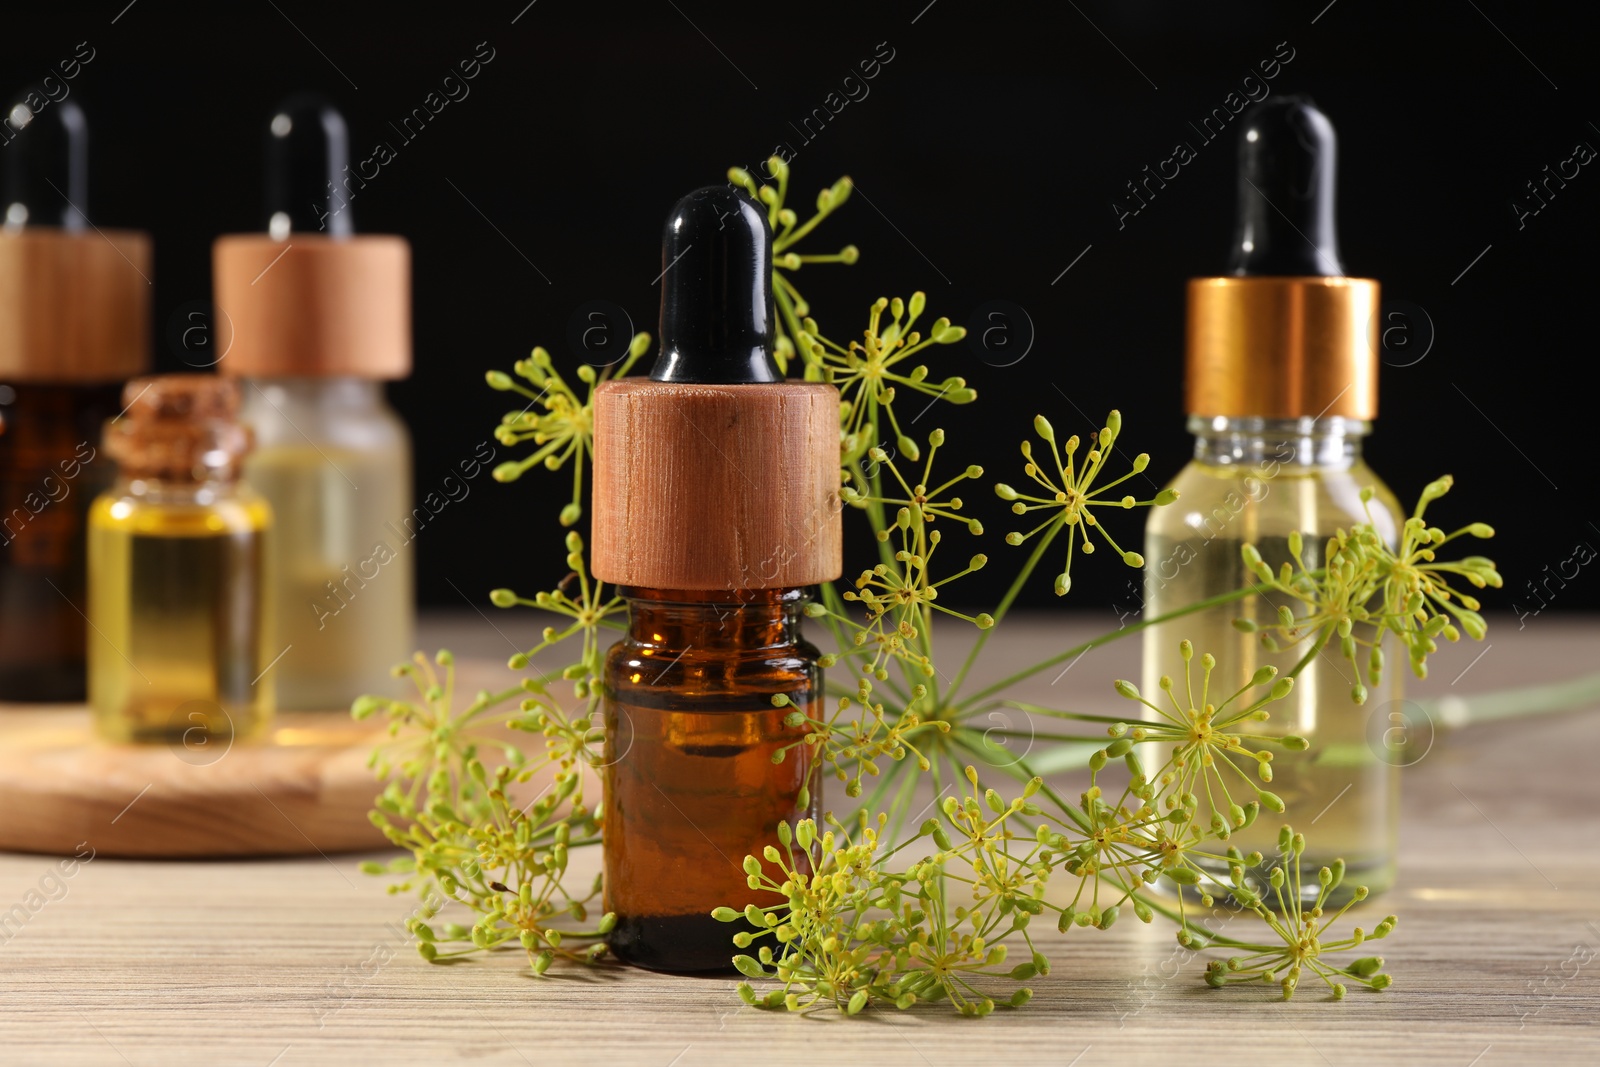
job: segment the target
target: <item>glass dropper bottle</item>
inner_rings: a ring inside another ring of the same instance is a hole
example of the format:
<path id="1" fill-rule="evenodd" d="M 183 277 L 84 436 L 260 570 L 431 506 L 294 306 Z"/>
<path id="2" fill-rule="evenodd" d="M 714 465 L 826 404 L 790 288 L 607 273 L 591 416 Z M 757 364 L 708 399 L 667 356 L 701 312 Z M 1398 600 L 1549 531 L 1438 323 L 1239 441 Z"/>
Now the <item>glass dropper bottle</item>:
<path id="1" fill-rule="evenodd" d="M 648 378 L 624 378 L 601 385 L 596 396 L 592 567 L 598 579 L 618 585 L 629 606 L 629 628 L 607 657 L 604 676 L 605 767 L 605 909 L 617 916 L 608 945 L 624 961 L 663 971 L 727 970 L 738 926 L 711 918 L 715 907 L 776 906 L 782 898 L 749 888 L 743 858 L 778 845 L 777 826 L 820 815 L 820 768 L 804 738 L 823 701 L 820 653 L 800 635 L 800 614 L 812 585 L 838 577 L 842 567 L 838 456 L 839 395 L 832 385 L 783 380 L 772 358 L 771 236 L 763 209 L 740 190 L 709 186 L 683 197 L 670 213 L 664 236 L 661 352 Z"/>
<path id="2" fill-rule="evenodd" d="M 432 513 L 412 506 L 411 444 L 407 428 L 385 399 L 383 382 L 407 377 L 411 368 L 409 245 L 401 236 L 355 234 L 346 124 L 337 109 L 317 96 L 301 95 L 282 102 L 268 122 L 266 233 L 221 236 L 214 247 L 214 285 L 219 317 L 231 325 L 218 372 L 242 379 L 242 417 L 255 433 L 256 445 L 244 475 L 270 503 L 277 518 L 272 561 L 278 608 L 274 642 L 287 651 L 276 669 L 279 707 L 289 710 L 344 710 L 359 693 L 386 691 L 392 667 L 410 654 L 414 621 L 414 540 Z"/>
<path id="3" fill-rule="evenodd" d="M 1187 334 L 1187 403 L 1195 456 L 1169 485 L 1180 494 L 1175 506 L 1153 509 L 1146 534 L 1145 613 L 1152 618 L 1255 583 L 1240 550 L 1251 543 L 1274 570 L 1291 559 L 1289 534 L 1300 532 L 1306 567 L 1320 566 L 1324 543 L 1337 530 L 1368 521 L 1393 546 L 1400 512 L 1393 495 L 1362 458 L 1361 445 L 1377 412 L 1377 281 L 1344 276 L 1335 227 L 1335 133 L 1326 116 L 1304 97 L 1282 96 L 1255 105 L 1240 121 L 1237 226 L 1229 275 L 1190 280 Z M 1308 752 L 1273 749 L 1269 787 L 1288 807 L 1282 818 L 1266 812 L 1227 841 L 1244 855 L 1259 850 L 1266 862 L 1250 875 L 1259 883 L 1277 861 L 1277 833 L 1286 820 L 1307 834 L 1306 887 L 1317 894 L 1316 869 L 1343 858 L 1347 874 L 1331 900 L 1337 906 L 1362 884 L 1376 894 L 1392 886 L 1396 872 L 1399 802 L 1399 762 L 1371 741 L 1371 720 L 1399 704 L 1402 671 L 1386 670 L 1382 689 L 1358 706 L 1352 695 L 1361 677 L 1334 649 L 1301 665 L 1291 695 L 1269 707 L 1270 719 L 1251 728 L 1310 739 Z M 1149 699 L 1165 702 L 1161 680 L 1170 677 L 1181 695 L 1186 671 L 1179 642 L 1189 640 L 1196 662 L 1207 652 L 1216 658 L 1212 689 L 1232 694 L 1265 665 L 1293 674 L 1306 648 L 1273 651 L 1232 624 L 1237 617 L 1272 626 L 1289 600 L 1262 594 L 1176 619 L 1145 630 L 1143 690 Z M 1197 822 L 1210 823 L 1213 801 L 1200 791 Z M 1225 884 L 1229 865 L 1221 856 L 1212 866 Z M 1228 819 L 1228 799 L 1218 795 L 1215 812 Z M 1371 643 L 1370 627 L 1355 638 Z"/>
<path id="4" fill-rule="evenodd" d="M 77 101 L 63 99 L 36 113 L 25 103 L 16 103 L 3 116 L 0 252 L 0 701 L 82 701 L 86 694 L 86 534 L 89 503 L 113 481 L 115 465 L 100 449 L 101 426 L 120 409 L 121 382 L 148 369 L 151 248 L 147 234 L 88 224 L 88 128 Z M 23 93 L 20 97 L 42 100 L 43 93 Z"/>

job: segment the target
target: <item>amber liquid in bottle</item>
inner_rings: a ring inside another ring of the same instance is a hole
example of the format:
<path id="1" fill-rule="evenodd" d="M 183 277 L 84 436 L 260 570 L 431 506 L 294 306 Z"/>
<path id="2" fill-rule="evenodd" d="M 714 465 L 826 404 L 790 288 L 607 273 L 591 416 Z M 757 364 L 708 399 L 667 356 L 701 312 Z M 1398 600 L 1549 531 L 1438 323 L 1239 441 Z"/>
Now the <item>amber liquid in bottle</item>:
<path id="1" fill-rule="evenodd" d="M 716 906 L 775 905 L 781 897 L 748 887 L 744 858 L 778 843 L 777 826 L 820 815 L 820 782 L 805 726 L 791 727 L 783 721 L 797 709 L 815 719 L 823 689 L 817 650 L 799 635 L 799 611 L 806 597 L 800 589 L 705 593 L 625 588 L 631 607 L 630 631 L 609 652 L 606 668 L 605 910 L 617 913 L 610 949 L 622 961 L 662 971 L 711 971 L 731 968 L 732 937 L 745 924 L 719 922 L 709 915 Z M 793 707 L 774 708 L 772 696 L 786 694 Z"/>
<path id="2" fill-rule="evenodd" d="M 0 701 L 82 701 L 86 694 L 86 532 L 86 518 L 90 502 L 112 482 L 116 465 L 98 450 L 101 423 L 118 412 L 120 385 L 0 385 Z"/>

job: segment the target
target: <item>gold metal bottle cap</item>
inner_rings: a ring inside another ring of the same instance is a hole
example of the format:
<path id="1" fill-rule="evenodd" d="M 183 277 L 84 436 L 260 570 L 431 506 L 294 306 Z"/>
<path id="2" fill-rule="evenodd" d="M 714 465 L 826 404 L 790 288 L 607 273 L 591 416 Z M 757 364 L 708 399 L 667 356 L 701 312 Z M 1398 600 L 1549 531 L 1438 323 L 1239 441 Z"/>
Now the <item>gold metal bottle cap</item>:
<path id="1" fill-rule="evenodd" d="M 0 380 L 68 384 L 117 382 L 147 370 L 150 361 L 149 338 L 151 247 L 146 233 L 117 230 L 74 232 L 50 227 L 27 227 L 15 232 L 0 232 Z"/>
<path id="2" fill-rule="evenodd" d="M 1188 414 L 1207 417 L 1322 418 L 1335 416 L 1366 421 L 1376 417 L 1380 291 L 1375 280 L 1337 276 L 1245 276 L 1196 278 L 1189 281 L 1186 339 L 1186 403 Z"/>

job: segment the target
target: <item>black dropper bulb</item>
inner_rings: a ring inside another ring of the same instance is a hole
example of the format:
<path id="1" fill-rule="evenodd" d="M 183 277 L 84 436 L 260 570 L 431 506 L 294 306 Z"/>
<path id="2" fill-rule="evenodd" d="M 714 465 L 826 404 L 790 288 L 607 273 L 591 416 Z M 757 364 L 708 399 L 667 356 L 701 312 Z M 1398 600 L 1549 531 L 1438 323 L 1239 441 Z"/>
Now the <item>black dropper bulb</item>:
<path id="1" fill-rule="evenodd" d="M 661 320 L 662 349 L 650 373 L 651 380 L 668 382 L 733 384 L 781 381 L 773 356 L 772 239 L 764 210 L 747 193 L 725 186 L 707 186 L 685 195 L 673 208 L 664 229 Z"/>
<path id="2" fill-rule="evenodd" d="M 77 102 L 69 100 L 50 104 L 36 113 L 22 99 L 45 100 L 45 95 L 37 89 L 19 94 L 19 100 L 10 107 L 3 120 L 18 133 L 4 151 L 4 219 L 9 227 L 26 225 L 59 227 L 70 232 L 85 229 L 88 192 L 88 132 L 84 114 Z"/>
<path id="3" fill-rule="evenodd" d="M 1301 276 L 1341 276 L 1345 273 L 1339 254 L 1335 215 L 1336 136 L 1330 120 L 1305 96 L 1289 95 L 1262 101 L 1242 115 L 1238 156 L 1238 212 L 1229 272 L 1235 275 Z"/>
<path id="4" fill-rule="evenodd" d="M 266 202 L 269 232 L 280 239 L 292 232 L 321 233 L 338 239 L 354 233 L 352 207 L 341 185 L 348 162 L 348 134 L 345 120 L 339 110 L 320 95 L 305 93 L 288 98 L 275 109 L 269 123 L 266 162 Z"/>

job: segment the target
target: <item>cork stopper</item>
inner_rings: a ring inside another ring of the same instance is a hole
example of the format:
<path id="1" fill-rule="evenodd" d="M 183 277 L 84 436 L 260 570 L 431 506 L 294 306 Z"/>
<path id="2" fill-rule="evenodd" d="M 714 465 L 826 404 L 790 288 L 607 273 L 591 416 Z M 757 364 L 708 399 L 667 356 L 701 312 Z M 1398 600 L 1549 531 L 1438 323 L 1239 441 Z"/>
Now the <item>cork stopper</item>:
<path id="1" fill-rule="evenodd" d="M 725 187 L 706 187 L 681 198 L 668 218 L 663 243 L 662 349 L 649 379 L 630 378 L 603 383 L 596 393 L 591 567 L 600 580 L 623 586 L 692 591 L 731 591 L 798 587 L 835 579 L 843 571 L 839 459 L 840 396 L 830 384 L 783 381 L 772 358 L 771 236 L 764 211 L 745 193 Z"/>
<path id="2" fill-rule="evenodd" d="M 253 446 L 251 431 L 239 421 L 240 394 L 236 382 L 206 374 L 172 374 L 133 379 L 124 387 L 124 413 L 106 425 L 105 448 L 127 476 L 184 482 L 231 481 L 238 477 L 243 460 Z"/>
<path id="3" fill-rule="evenodd" d="M 219 321 L 226 332 L 218 369 L 222 374 L 259 378 L 345 376 L 395 380 L 409 375 L 412 361 L 409 244 L 399 236 L 354 235 L 352 201 L 357 192 L 348 165 L 348 133 L 340 112 L 318 96 L 303 94 L 282 102 L 267 125 L 266 232 L 219 237 L 213 248 L 213 286 Z"/>
<path id="4" fill-rule="evenodd" d="M 92 227 L 88 220 L 87 126 L 80 106 L 68 99 L 37 115 L 23 102 L 8 111 L 6 131 L 17 130 L 1 155 L 5 225 L 0 231 L 0 380 L 62 384 L 95 384 L 122 380 L 148 369 L 151 248 L 146 234 Z"/>

